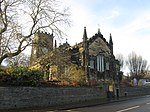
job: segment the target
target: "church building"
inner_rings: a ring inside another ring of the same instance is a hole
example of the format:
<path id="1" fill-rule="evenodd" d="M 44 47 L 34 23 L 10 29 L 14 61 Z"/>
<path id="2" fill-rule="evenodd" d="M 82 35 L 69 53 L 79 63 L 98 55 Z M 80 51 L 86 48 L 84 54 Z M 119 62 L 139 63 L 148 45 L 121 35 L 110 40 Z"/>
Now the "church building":
<path id="1" fill-rule="evenodd" d="M 111 34 L 110 33 L 110 38 L 108 43 L 105 38 L 103 36 L 100 31 L 100 29 L 98 29 L 98 31 L 95 35 L 88 39 L 87 36 L 86 28 L 84 28 L 83 41 L 83 65 L 87 71 L 88 78 L 91 79 L 110 79 L 117 79 L 117 75 L 119 74 L 120 70 L 120 68 L 119 61 L 115 59 L 115 57 L 113 53 L 113 43 Z M 81 47 L 80 49 L 82 49 Z"/>
<path id="2" fill-rule="evenodd" d="M 108 43 L 106 40 L 103 36 L 98 28 L 98 32 L 90 38 L 88 38 L 87 34 L 86 27 L 84 27 L 83 36 L 83 41 L 73 46 L 70 46 L 68 42 L 64 43 L 64 44 L 57 47 L 56 42 L 56 40 L 54 44 L 53 41 L 53 34 L 49 34 L 41 32 L 36 33 L 33 41 L 31 57 L 31 67 L 37 67 L 37 66 L 42 69 L 45 70 L 44 68 L 46 68 L 48 64 L 49 65 L 50 75 L 52 71 L 56 73 L 58 70 L 60 73 L 56 75 L 61 75 L 61 73 L 65 72 L 65 67 L 70 65 L 71 64 L 75 64 L 79 66 L 83 67 L 87 80 L 117 80 L 118 75 L 121 73 L 120 70 L 120 66 L 119 61 L 115 59 L 115 57 L 113 53 L 113 42 L 111 33 L 109 38 L 110 38 Z M 65 66 L 62 66 L 63 64 L 60 65 L 59 63 L 61 59 L 65 62 Z M 45 63 L 47 64 L 43 64 L 43 68 L 41 63 Z"/>

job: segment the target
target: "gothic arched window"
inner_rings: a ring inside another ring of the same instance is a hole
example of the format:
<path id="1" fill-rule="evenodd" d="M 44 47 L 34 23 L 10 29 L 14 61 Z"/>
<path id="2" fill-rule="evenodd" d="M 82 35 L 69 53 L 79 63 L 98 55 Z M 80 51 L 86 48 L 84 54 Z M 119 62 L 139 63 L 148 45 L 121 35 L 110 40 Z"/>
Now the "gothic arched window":
<path id="1" fill-rule="evenodd" d="M 102 55 L 97 55 L 97 71 L 102 72 L 104 72 L 104 56 Z"/>

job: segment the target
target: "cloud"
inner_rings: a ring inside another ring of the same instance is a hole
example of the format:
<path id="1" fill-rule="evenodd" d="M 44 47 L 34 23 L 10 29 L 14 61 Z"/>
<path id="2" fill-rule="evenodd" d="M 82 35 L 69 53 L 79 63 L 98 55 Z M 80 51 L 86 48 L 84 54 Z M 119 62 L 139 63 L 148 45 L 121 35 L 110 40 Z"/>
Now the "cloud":
<path id="1" fill-rule="evenodd" d="M 94 21 L 95 17 L 94 17 L 95 15 L 90 14 L 85 7 L 84 7 L 80 5 L 74 3 L 74 2 L 71 4 L 75 4 L 71 7 L 71 13 L 73 24 L 72 22 L 72 27 L 69 29 L 68 29 L 66 33 L 68 34 L 68 37 L 71 45 L 72 43 L 72 45 L 75 44 L 77 42 L 81 42 L 83 37 L 83 32 L 85 26 L 87 29 L 88 37 L 91 37 L 95 29 L 95 27 L 98 28 L 98 23 L 95 23 Z"/>
<path id="2" fill-rule="evenodd" d="M 134 51 L 138 54 L 143 56 L 142 57 L 146 59 L 150 62 L 149 57 L 150 57 L 150 53 L 148 53 L 150 45 L 149 43 L 150 41 L 150 32 L 148 32 L 150 28 L 150 22 L 147 21 L 150 21 L 149 11 L 145 11 L 145 13 L 139 15 L 133 20 L 130 23 L 123 27 L 118 29 L 114 29 L 114 38 L 113 38 L 115 42 L 114 41 L 115 45 L 114 47 L 116 55 L 117 53 L 121 53 L 125 55 L 126 56 L 133 51 Z M 112 27 L 113 29 L 113 26 Z"/>
<path id="3" fill-rule="evenodd" d="M 82 4 L 76 1 L 72 0 L 70 0 L 69 5 L 70 3 L 73 23 L 73 26 L 69 28 L 66 32 L 68 35 L 68 40 L 71 45 L 73 45 L 82 41 L 83 35 L 83 30 L 85 25 L 87 28 L 87 33 L 88 37 L 92 37 L 95 33 L 97 33 L 98 28 L 98 24 L 100 24 L 100 28 L 101 32 L 106 39 L 107 40 L 109 40 L 109 36 L 111 32 L 114 44 L 114 53 L 115 55 L 119 53 L 123 54 L 125 57 L 134 50 L 137 54 L 142 55 L 142 57 L 146 59 L 150 62 L 150 53 L 148 53 L 150 46 L 149 41 L 150 43 L 150 31 L 149 33 L 150 25 L 150 16 L 149 14 L 150 10 L 144 10 L 144 8 L 141 12 L 129 11 L 131 9 L 127 9 L 127 13 L 126 10 L 122 8 L 114 6 L 114 7 L 108 10 L 102 10 L 106 12 L 104 12 L 98 11 L 102 9 L 99 6 L 99 10 L 96 11 L 98 12 L 91 12 L 93 11 L 89 9 L 93 7 L 87 7 L 86 4 Z"/>
<path id="4" fill-rule="evenodd" d="M 116 8 L 110 11 L 110 17 L 109 15 L 108 19 L 114 19 L 119 16 L 120 16 L 120 12 L 118 8 L 117 10 Z"/>

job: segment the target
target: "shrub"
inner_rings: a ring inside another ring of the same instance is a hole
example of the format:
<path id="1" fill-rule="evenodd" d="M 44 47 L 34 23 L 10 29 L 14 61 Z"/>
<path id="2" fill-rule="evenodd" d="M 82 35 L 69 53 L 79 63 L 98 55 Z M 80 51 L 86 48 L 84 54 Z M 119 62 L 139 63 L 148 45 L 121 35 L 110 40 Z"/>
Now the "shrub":
<path id="1" fill-rule="evenodd" d="M 74 85 L 76 86 L 79 85 L 81 86 L 86 85 L 86 78 L 83 68 L 73 64 L 69 67 L 69 74 L 68 72 L 69 76 L 69 79 L 73 84 Z"/>
<path id="2" fill-rule="evenodd" d="M 40 82 L 43 78 L 43 77 L 42 73 L 38 70 L 30 70 L 26 67 L 12 67 L 8 68 L 4 68 L 6 69 L 2 72 L 2 70 L 0 71 L 1 75 L 0 73 L 1 77 L 0 83 L 1 85 L 14 86 L 38 86 Z"/>
<path id="3" fill-rule="evenodd" d="M 8 75 L 7 70 L 4 68 L 0 68 L 0 76 L 7 75 Z"/>
<path id="4" fill-rule="evenodd" d="M 22 77 L 21 78 L 22 81 L 20 81 L 24 84 L 23 85 L 38 86 L 40 82 L 43 78 L 43 77 L 42 73 L 38 70 L 30 70 L 28 71 L 23 73 Z"/>

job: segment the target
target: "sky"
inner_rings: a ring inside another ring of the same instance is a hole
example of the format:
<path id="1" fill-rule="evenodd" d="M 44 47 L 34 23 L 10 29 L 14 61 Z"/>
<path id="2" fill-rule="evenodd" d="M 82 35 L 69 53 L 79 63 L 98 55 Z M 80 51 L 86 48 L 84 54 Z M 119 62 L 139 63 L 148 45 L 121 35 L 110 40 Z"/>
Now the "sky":
<path id="1" fill-rule="evenodd" d="M 112 37 L 114 45 L 114 55 L 119 54 L 123 54 L 124 57 L 127 57 L 131 52 L 135 52 L 138 55 L 140 55 L 150 63 L 150 54 L 149 50 L 150 46 L 150 0 L 63 0 L 65 5 L 70 7 L 72 26 L 67 29 L 68 41 L 71 45 L 73 45 L 82 41 L 84 26 L 87 30 L 87 34 L 89 38 L 96 34 L 99 28 L 104 37 L 108 42 L 109 40 L 109 36 L 111 32 L 112 36 Z"/>

